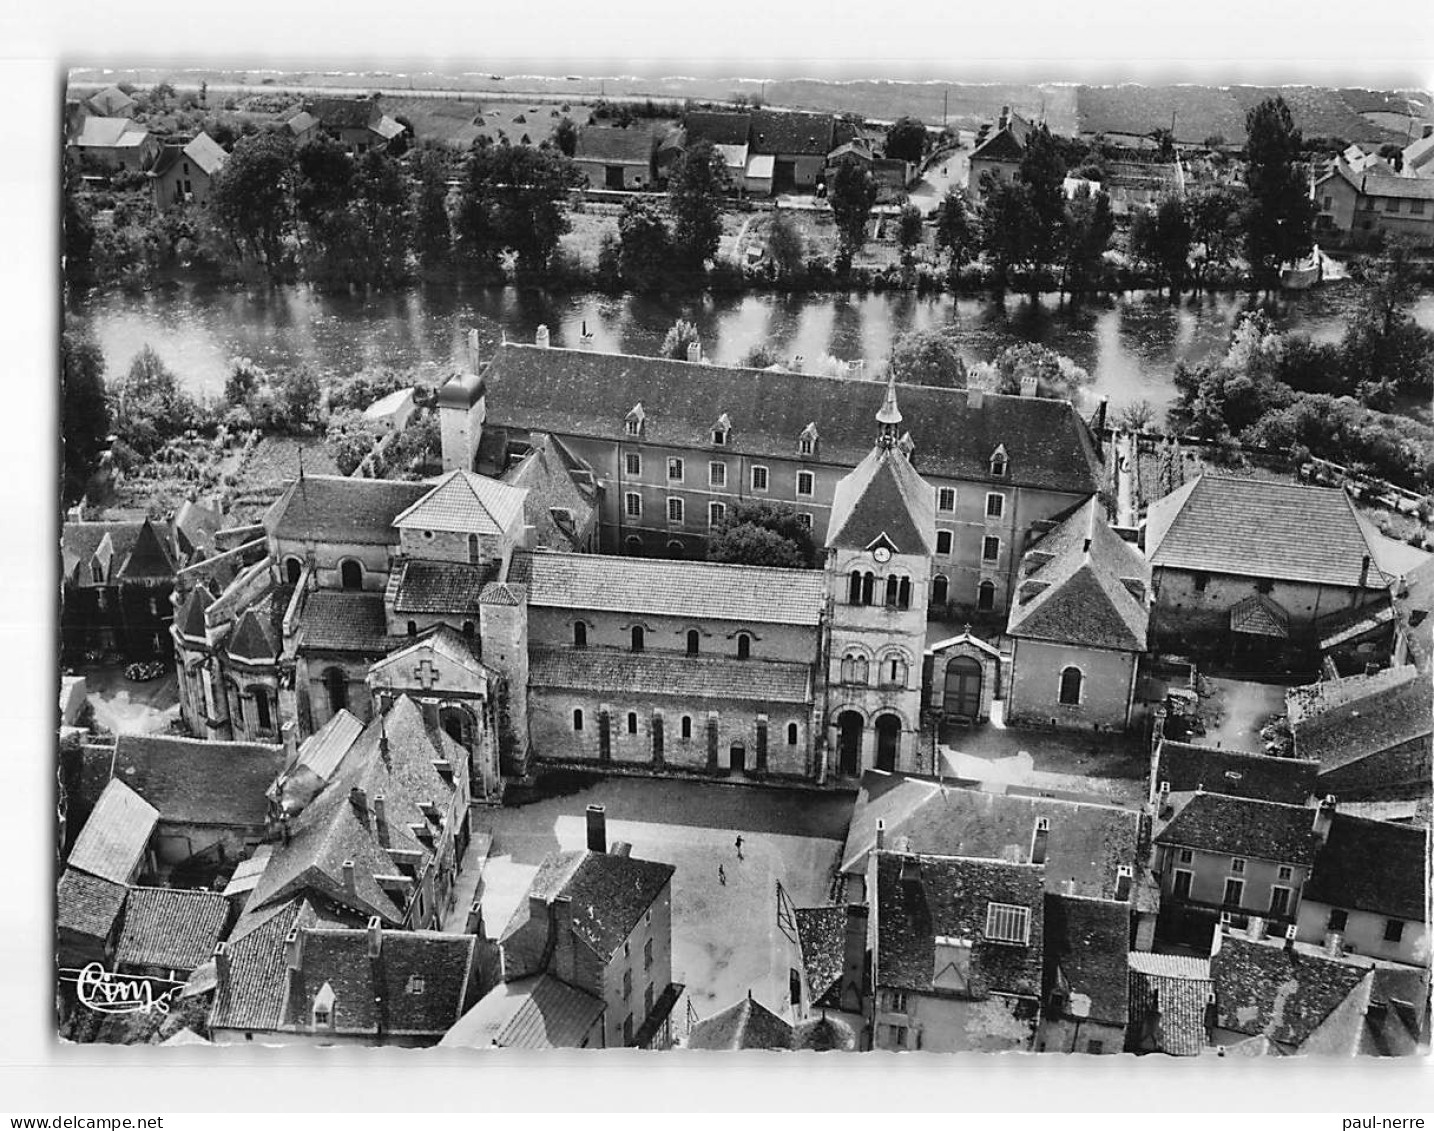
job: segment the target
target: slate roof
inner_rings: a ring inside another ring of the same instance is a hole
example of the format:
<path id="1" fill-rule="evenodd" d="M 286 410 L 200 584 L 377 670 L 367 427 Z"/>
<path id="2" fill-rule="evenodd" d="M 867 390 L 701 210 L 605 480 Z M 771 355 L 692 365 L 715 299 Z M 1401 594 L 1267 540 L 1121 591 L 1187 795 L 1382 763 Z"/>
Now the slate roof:
<path id="1" fill-rule="evenodd" d="M 117 739 L 113 769 L 114 780 L 127 784 L 157 810 L 158 820 L 168 823 L 252 828 L 264 826 L 267 813 L 266 790 L 284 766 L 284 747 L 264 744 L 209 741 L 162 735 L 122 734 Z"/>
<path id="2" fill-rule="evenodd" d="M 1129 1032 L 1138 1040 L 1148 1037 L 1150 1043 L 1139 1046 L 1174 1056 L 1195 1056 L 1202 1052 L 1206 1044 L 1205 1011 L 1213 985 L 1209 976 L 1209 959 L 1181 957 L 1177 964 L 1157 961 L 1173 957 L 1131 951 L 1129 955 Z"/>
<path id="3" fill-rule="evenodd" d="M 285 126 L 295 135 L 299 135 L 318 124 L 318 119 L 306 110 L 302 110 L 286 121 Z"/>
<path id="4" fill-rule="evenodd" d="M 1150 593 L 1151 569 L 1136 549 L 1113 532 L 1105 520 L 1102 503 L 1094 496 L 1042 538 L 1022 561 L 1021 581 L 1044 582 L 1046 587 L 1016 603 L 1010 613 L 1006 632 L 1013 637 L 1139 652 L 1146 650 L 1149 619 L 1148 602 L 1132 593 L 1122 579 L 1139 582 L 1143 593 Z"/>
<path id="5" fill-rule="evenodd" d="M 1246 857 L 1307 866 L 1313 863 L 1319 843 L 1313 831 L 1315 809 L 1208 793 L 1194 794 L 1155 836 L 1155 843 L 1175 845 L 1218 854 Z"/>
<path id="6" fill-rule="evenodd" d="M 596 491 L 592 469 L 569 450 L 556 436 L 542 434 L 525 457 L 504 472 L 503 481 L 526 490 L 525 521 L 535 529 L 537 548 L 574 552 L 584 549 L 583 534 L 591 531 L 596 515 Z"/>
<path id="7" fill-rule="evenodd" d="M 883 535 L 903 554 L 928 555 L 935 549 L 935 489 L 921 478 L 904 454 L 895 447 L 873 447 L 863 461 L 836 485 L 825 545 L 853 549 L 865 549 Z"/>
<path id="8" fill-rule="evenodd" d="M 476 940 L 474 936 L 425 930 L 409 931 L 380 930 L 378 957 L 369 958 L 369 930 L 311 927 L 302 931 L 300 968 L 284 1011 L 283 1026 L 310 1030 L 314 1000 L 326 984 L 333 990 L 333 1031 L 338 1034 L 437 1037 L 446 1032 L 459 1020 L 466 1002 Z"/>
<path id="9" fill-rule="evenodd" d="M 66 867 L 57 886 L 57 928 L 101 939 L 107 938 L 115 925 L 126 900 L 128 890 L 124 883 L 118 883 L 82 872 L 73 867 Z"/>
<path id="10" fill-rule="evenodd" d="M 534 688 L 556 688 L 622 694 L 638 687 L 659 690 L 664 694 L 690 698 L 800 704 L 810 702 L 810 665 L 646 652 L 638 653 L 606 649 L 532 648 L 529 653 L 529 685 Z"/>
<path id="11" fill-rule="evenodd" d="M 1429 833 L 1426 827 L 1377 821 L 1335 812 L 1326 842 L 1320 849 L 1301 898 L 1325 903 L 1349 910 L 1360 910 L 1409 921 L 1424 922 L 1427 915 L 1427 884 Z"/>
<path id="12" fill-rule="evenodd" d="M 689 145 L 705 140 L 715 145 L 743 146 L 748 143 L 752 119 L 750 114 L 694 111 L 685 115 L 684 124 Z"/>
<path id="13" fill-rule="evenodd" d="M 647 167 L 654 151 L 654 137 L 652 131 L 639 123 L 628 127 L 585 127 L 579 130 L 576 148 L 573 159 L 579 162 L 598 162 L 606 164 L 623 164 Z"/>
<path id="14" fill-rule="evenodd" d="M 697 621 L 710 620 L 814 626 L 819 624 L 826 598 L 826 576 L 821 570 L 802 570 L 691 561 L 675 561 L 607 555 L 519 551 L 513 554 L 508 580 L 527 586 L 530 606 L 674 616 Z"/>
<path id="15" fill-rule="evenodd" d="M 1386 176 L 1370 175 L 1361 180 L 1361 195 L 1389 199 L 1405 199 L 1434 200 L 1434 179 L 1423 177 Z"/>
<path id="16" fill-rule="evenodd" d="M 496 576 L 496 568 L 490 564 L 483 565 L 404 559 L 399 564 L 396 573 L 394 607 L 395 613 L 478 615 L 483 587 Z"/>
<path id="17" fill-rule="evenodd" d="M 155 807 L 123 781 L 112 780 L 105 787 L 74 844 L 67 861 L 69 867 L 115 883 L 128 884 L 144 857 L 159 817 Z"/>
<path id="18" fill-rule="evenodd" d="M 824 156 L 833 149 L 834 121 L 833 115 L 760 110 L 751 113 L 750 146 L 752 152 L 784 156 Z"/>
<path id="19" fill-rule="evenodd" d="M 123 927 L 115 954 L 116 964 L 165 968 L 188 973 L 209 959 L 228 926 L 229 904 L 223 895 L 210 891 L 144 887 L 130 889 Z"/>
<path id="20" fill-rule="evenodd" d="M 305 899 L 291 899 L 260 914 L 248 914 L 237 924 L 229 942 L 230 976 L 227 984 L 221 981 L 216 992 L 209 1019 L 211 1027 L 253 1030 L 274 1030 L 281 1024 L 288 982 L 286 940 L 292 929 L 314 923 L 316 913 Z"/>
<path id="21" fill-rule="evenodd" d="M 119 572 L 124 579 L 151 579 L 158 580 L 172 578 L 175 572 L 175 565 L 169 549 L 151 521 L 147 519 L 141 523 L 131 548 Z"/>
<path id="22" fill-rule="evenodd" d="M 1131 929 L 1130 904 L 1047 892 L 1044 907 L 1045 997 L 1060 985 L 1069 994 L 1082 994 L 1090 999 L 1089 1019 L 1123 1027 L 1128 1021 L 1129 978 L 1127 961 Z M 1074 1016 L 1067 997 L 1063 1016 Z"/>
<path id="23" fill-rule="evenodd" d="M 192 639 L 202 641 L 207 639 L 207 626 L 205 618 L 205 610 L 214 602 L 204 585 L 196 585 L 186 599 L 178 615 L 179 630 L 183 635 Z"/>
<path id="24" fill-rule="evenodd" d="M 271 638 L 267 617 L 258 615 L 253 608 L 244 612 L 227 643 L 227 652 L 232 657 L 243 660 L 263 662 L 275 660 L 282 651 L 282 637 Z"/>
<path id="25" fill-rule="evenodd" d="M 305 109 L 322 123 L 326 128 L 337 129 L 373 128 L 382 115 L 377 100 L 365 98 L 316 98 L 306 104 Z"/>
<path id="26" fill-rule="evenodd" d="M 735 1004 L 699 1022 L 692 1027 L 684 1047 L 697 1050 L 790 1049 L 794 1046 L 794 1031 L 792 1025 L 753 999 L 750 995 Z"/>
<path id="27" fill-rule="evenodd" d="M 500 347 L 485 376 L 490 391 L 487 426 L 617 440 L 625 438 L 625 419 L 634 404 L 644 405 L 644 439 L 654 444 L 707 449 L 713 422 L 726 412 L 734 424 L 725 451 L 733 456 L 797 459 L 798 438 L 813 421 L 821 437 L 820 452 L 806 463 L 853 467 L 869 454 L 876 432 L 873 422 L 887 389 L 878 382 L 508 343 Z M 979 408 L 971 408 L 966 390 L 903 385 L 899 396 L 916 445 L 916 464 L 922 475 L 1045 488 L 1079 496 L 1096 492 L 1103 476 L 1088 429 L 1067 401 L 985 394 Z M 990 453 L 1003 444 L 1009 456 L 1006 477 L 992 481 L 989 468 Z"/>
<path id="28" fill-rule="evenodd" d="M 1293 805 L 1303 805 L 1316 791 L 1317 762 L 1305 759 L 1283 758 L 1177 742 L 1166 739 L 1158 746 L 1152 778 L 1153 787 L 1158 791 L 1161 782 L 1168 782 L 1172 793 L 1194 792 L 1202 788 L 1207 792 Z"/>
<path id="29" fill-rule="evenodd" d="M 383 593 L 368 591 L 340 591 L 319 589 L 309 594 L 298 624 L 302 633 L 300 648 L 305 651 L 354 652 L 369 654 L 385 654 L 393 642 L 387 633 L 386 613 Z"/>
<path id="30" fill-rule="evenodd" d="M 847 910 L 843 907 L 796 908 L 795 915 L 801 952 L 812 1003 L 837 1006 L 845 956 L 845 937 Z"/>
<path id="31" fill-rule="evenodd" d="M 1036 865 L 920 855 L 920 882 L 901 882 L 902 856 L 885 852 L 878 858 L 876 891 L 870 896 L 877 905 L 877 969 L 872 972 L 875 986 L 932 993 L 935 973 L 935 939 L 940 936 L 971 939 L 970 982 L 970 995 L 979 999 L 992 992 L 1036 998 L 1041 994 L 1044 946 L 1042 868 Z M 985 940 L 985 932 L 990 901 L 1030 908 L 1029 940 L 1026 946 Z"/>
<path id="32" fill-rule="evenodd" d="M 1023 158 L 1026 141 L 1033 126 L 1019 114 L 1011 113 L 1004 124 L 999 121 L 989 123 L 980 130 L 971 155 L 973 159 L 1019 162 Z"/>
<path id="33" fill-rule="evenodd" d="M 92 585 L 90 563 L 108 535 L 111 549 L 106 571 L 106 584 L 113 583 L 143 523 L 135 522 L 65 522 L 61 529 L 61 547 L 63 571 L 66 579 L 75 580 L 79 568 L 78 582 L 82 585 Z"/>
<path id="34" fill-rule="evenodd" d="M 389 545 L 398 542 L 393 524 L 396 517 L 432 490 L 431 484 L 333 476 L 305 476 L 291 482 L 265 515 L 265 525 L 271 536 L 306 541 Z"/>
<path id="35" fill-rule="evenodd" d="M 578 1048 L 606 1008 L 602 1000 L 570 986 L 547 974 L 499 983 L 452 1027 L 439 1043 L 440 1047 L 482 1048 L 497 1047 L 524 1049 Z"/>
<path id="36" fill-rule="evenodd" d="M 1052 890 L 1062 890 L 1066 881 L 1074 881 L 1074 895 L 1113 899 L 1119 865 L 1135 866 L 1140 820 L 1138 812 L 1120 807 L 951 787 L 934 781 L 870 770 L 863 776 L 841 856 L 841 871 L 847 875 L 864 873 L 868 854 L 875 846 L 877 820 L 885 822 L 885 845 L 889 850 L 904 847 L 911 852 L 1028 862 L 1037 818 L 1049 819 L 1044 875 Z"/>
<path id="37" fill-rule="evenodd" d="M 1375 539 L 1343 490 L 1205 474 L 1150 505 L 1147 519 L 1146 554 L 1153 566 L 1240 576 L 1315 583 L 1350 588 L 1359 587 L 1363 558 L 1371 559 L 1362 588 L 1383 589 L 1390 583 L 1376 565 Z"/>
<path id="38" fill-rule="evenodd" d="M 394 517 L 393 524 L 398 528 L 498 535 L 510 530 L 522 515 L 525 493 L 522 489 L 457 468 L 429 484 L 430 492 Z"/>
<path id="39" fill-rule="evenodd" d="M 1218 1027 L 1240 1033 L 1263 1036 L 1279 1045 L 1298 1048 L 1349 995 L 1368 973 L 1368 968 L 1286 948 L 1282 940 L 1252 941 L 1227 933 L 1219 938 L 1219 948 L 1211 957 L 1211 977 L 1216 997 Z"/>
<path id="40" fill-rule="evenodd" d="M 1411 666 L 1384 670 L 1371 676 L 1352 676 L 1288 690 L 1285 697 L 1296 753 L 1319 761 L 1323 774 L 1412 741 L 1423 739 L 1427 745 L 1434 728 L 1434 689 L 1428 675 Z"/>

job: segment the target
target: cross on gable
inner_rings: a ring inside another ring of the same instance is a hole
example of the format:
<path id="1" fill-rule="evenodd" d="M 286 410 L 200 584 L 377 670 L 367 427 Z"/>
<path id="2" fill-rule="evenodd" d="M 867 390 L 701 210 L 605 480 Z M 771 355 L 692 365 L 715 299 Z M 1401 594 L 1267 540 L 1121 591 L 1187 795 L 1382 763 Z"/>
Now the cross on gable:
<path id="1" fill-rule="evenodd" d="M 438 681 L 439 675 L 437 670 L 429 658 L 424 658 L 416 667 L 413 672 L 414 678 L 424 690 L 431 690 Z"/>

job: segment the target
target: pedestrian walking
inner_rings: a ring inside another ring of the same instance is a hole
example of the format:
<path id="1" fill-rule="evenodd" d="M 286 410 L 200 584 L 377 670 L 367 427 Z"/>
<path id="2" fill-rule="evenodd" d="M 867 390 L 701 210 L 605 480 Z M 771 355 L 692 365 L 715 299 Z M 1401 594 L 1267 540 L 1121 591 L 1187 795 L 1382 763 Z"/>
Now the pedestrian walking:
<path id="1" fill-rule="evenodd" d="M 742 851 L 743 843 L 743 837 L 739 834 L 736 838 L 735 844 L 737 857 L 740 861 L 744 859 Z"/>
<path id="2" fill-rule="evenodd" d="M 719 864 L 718 874 L 720 883 L 725 886 L 727 881 L 726 880 L 725 869 L 723 865 Z"/>

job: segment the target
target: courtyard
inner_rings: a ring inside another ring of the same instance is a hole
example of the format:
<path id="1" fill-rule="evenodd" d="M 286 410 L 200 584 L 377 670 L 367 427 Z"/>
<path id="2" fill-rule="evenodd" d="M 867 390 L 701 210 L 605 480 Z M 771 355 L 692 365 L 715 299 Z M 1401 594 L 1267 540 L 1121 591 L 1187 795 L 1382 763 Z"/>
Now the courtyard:
<path id="1" fill-rule="evenodd" d="M 826 905 L 852 808 L 853 795 L 762 787 L 653 779 L 622 778 L 592 781 L 571 792 L 497 810 L 474 811 L 475 836 L 459 882 L 470 892 L 483 866 L 483 923 L 490 938 L 500 936 L 542 861 L 551 852 L 586 847 L 585 807 L 594 804 L 605 806 L 608 843 L 628 842 L 634 857 L 672 864 L 673 979 L 687 986 L 687 997 L 699 1018 L 708 1017 L 751 992 L 767 1006 L 778 1009 L 786 1000 L 794 949 L 777 922 L 777 883 L 798 907 Z M 742 859 L 737 856 L 735 837 L 743 836 Z M 467 907 L 462 888 L 455 915 Z"/>
<path id="2" fill-rule="evenodd" d="M 179 694 L 176 674 L 170 665 L 159 678 L 140 682 L 126 678 L 124 663 L 74 667 L 73 674 L 84 676 L 96 728 L 114 734 L 166 733 L 179 717 Z"/>

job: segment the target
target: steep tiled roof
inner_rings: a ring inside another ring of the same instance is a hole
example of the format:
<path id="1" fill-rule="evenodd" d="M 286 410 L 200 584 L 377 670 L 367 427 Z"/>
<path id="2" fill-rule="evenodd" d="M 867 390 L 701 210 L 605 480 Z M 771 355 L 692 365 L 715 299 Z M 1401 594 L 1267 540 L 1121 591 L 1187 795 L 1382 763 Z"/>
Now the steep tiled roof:
<path id="1" fill-rule="evenodd" d="M 915 470 L 905 455 L 894 447 L 874 447 L 864 460 L 835 486 L 826 546 L 865 549 L 884 534 L 899 553 L 923 555 L 935 551 L 935 491 Z"/>
<path id="2" fill-rule="evenodd" d="M 559 688 L 620 694 L 636 687 L 661 688 L 665 694 L 708 699 L 749 700 L 804 704 L 810 699 L 810 669 L 808 665 L 646 652 L 638 653 L 604 649 L 532 648 L 529 661 L 529 682 L 532 687 Z"/>
<path id="3" fill-rule="evenodd" d="M 1141 652 L 1146 649 L 1149 614 L 1148 603 L 1125 586 L 1124 578 L 1138 583 L 1142 593 L 1150 591 L 1150 567 L 1136 550 L 1108 527 L 1100 501 L 1093 497 L 1039 542 L 1023 561 L 1020 580 L 1046 584 L 1039 592 L 1017 601 L 1010 614 L 1007 633 L 1015 637 Z"/>
<path id="4" fill-rule="evenodd" d="M 108 535 L 112 549 L 105 583 L 113 584 L 143 524 L 139 522 L 68 522 L 63 525 L 61 533 L 63 570 L 66 579 L 72 579 L 79 568 L 79 582 L 84 585 L 92 584 L 90 562 Z"/>
<path id="5" fill-rule="evenodd" d="M 112 85 L 91 96 L 89 100 L 90 105 L 98 114 L 108 115 L 126 112 L 136 107 L 135 99 L 116 86 Z"/>
<path id="6" fill-rule="evenodd" d="M 282 650 L 282 640 L 271 639 L 269 633 L 268 618 L 257 615 L 254 609 L 245 612 L 229 639 L 227 648 L 229 655 L 238 659 L 263 662 L 275 660 Z"/>
<path id="7" fill-rule="evenodd" d="M 1368 525 L 1358 516 L 1344 490 L 1301 486 L 1264 480 L 1206 475 L 1150 505 L 1147 523 L 1146 552 L 1152 566 L 1350 587 L 1360 587 L 1364 558 L 1370 559 L 1362 587 L 1372 589 L 1386 588 L 1388 581 L 1374 563 L 1376 556 Z"/>
<path id="8" fill-rule="evenodd" d="M 509 530 L 522 514 L 525 492 L 500 481 L 457 468 L 430 484 L 431 490 L 421 499 L 395 516 L 393 523 L 398 528 L 497 535 Z"/>
<path id="9" fill-rule="evenodd" d="M 792 1025 L 756 1001 L 750 995 L 733 1005 L 697 1023 L 690 1032 L 684 1047 L 699 1050 L 791 1049 L 795 1043 Z"/>
<path id="10" fill-rule="evenodd" d="M 396 613 L 453 614 L 476 616 L 479 611 L 479 599 L 483 588 L 496 574 L 492 565 L 476 566 L 462 563 L 438 562 L 405 559 L 399 564 L 394 608 Z"/>
<path id="11" fill-rule="evenodd" d="M 57 927 L 101 939 L 107 938 L 120 914 L 129 891 L 123 883 L 117 883 L 68 867 L 61 876 L 57 889 Z"/>
<path id="12" fill-rule="evenodd" d="M 1168 782 L 1172 793 L 1194 792 L 1202 788 L 1208 792 L 1301 806 L 1316 792 L 1317 762 L 1304 759 L 1283 758 L 1163 740 L 1158 750 L 1152 780 L 1157 791 L 1161 782 Z"/>
<path id="13" fill-rule="evenodd" d="M 1208 793 L 1196 793 L 1155 836 L 1155 841 L 1225 855 L 1250 857 L 1298 865 L 1313 864 L 1319 842 L 1313 831 L 1315 809 Z"/>
<path id="14" fill-rule="evenodd" d="M 507 343 L 501 347 L 487 372 L 489 426 L 616 440 L 624 438 L 626 415 L 637 402 L 645 407 L 644 438 L 653 444 L 701 448 L 709 446 L 712 423 L 726 412 L 734 424 L 725 450 L 737 456 L 797 459 L 798 439 L 809 423 L 817 424 L 821 450 L 809 463 L 853 467 L 870 453 L 876 430 L 872 424 L 885 396 L 885 387 L 877 382 Z M 904 385 L 900 392 L 901 410 L 915 441 L 916 464 L 922 475 L 989 482 L 991 453 L 1004 444 L 1009 457 L 1006 476 L 997 482 L 1084 495 L 1096 491 L 1101 475 L 1089 432 L 1068 402 L 986 394 L 977 408 L 971 407 L 966 390 Z"/>
<path id="15" fill-rule="evenodd" d="M 104 790 L 74 844 L 67 862 L 70 867 L 119 884 L 127 884 L 143 859 L 159 817 L 155 807 L 122 780 L 111 780 Z"/>
<path id="16" fill-rule="evenodd" d="M 824 156 L 833 148 L 834 120 L 833 115 L 757 110 L 751 113 L 750 143 L 752 152 L 761 154 Z"/>
<path id="17" fill-rule="evenodd" d="M 283 746 L 252 743 L 217 742 L 162 735 L 123 734 L 118 737 L 114 765 L 114 779 L 127 784 L 157 810 L 159 819 L 166 822 L 249 827 L 263 827 L 267 813 L 266 790 L 284 766 Z"/>
<path id="18" fill-rule="evenodd" d="M 151 521 L 146 519 L 141 525 L 134 542 L 119 571 L 119 576 L 128 579 L 151 579 L 156 580 L 172 578 L 175 571 L 175 565 L 169 549 Z"/>
<path id="19" fill-rule="evenodd" d="M 92 116 L 85 119 L 81 127 L 81 132 L 76 142 L 80 147 L 113 148 L 120 147 L 129 148 L 140 145 L 148 135 L 148 131 L 128 118 Z"/>
<path id="20" fill-rule="evenodd" d="M 1184 955 L 1158 954 L 1153 952 L 1131 951 L 1128 956 L 1128 965 L 1132 971 L 1157 976 L 1182 979 L 1209 980 L 1209 958 Z"/>
<path id="21" fill-rule="evenodd" d="M 836 1005 L 844 965 L 847 910 L 843 907 L 797 908 L 795 914 L 802 956 L 812 1003 Z"/>
<path id="22" fill-rule="evenodd" d="M 1366 1014 L 1359 1049 L 1361 1055 L 1382 1056 L 1413 1055 L 1429 1048 L 1429 973 L 1427 969 L 1398 969 L 1378 967 L 1373 970 L 1369 992 L 1369 1008 Z"/>
<path id="23" fill-rule="evenodd" d="M 1140 814 L 1113 806 L 987 792 L 946 786 L 934 781 L 869 770 L 863 778 L 843 848 L 841 870 L 848 875 L 864 872 L 868 853 L 875 847 L 877 820 L 885 822 L 885 847 L 939 855 L 1029 861 L 1037 818 L 1049 820 L 1044 874 L 1052 890 L 1062 890 L 1067 881 L 1074 881 L 1074 895 L 1113 899 L 1119 865 L 1135 866 Z"/>
<path id="24" fill-rule="evenodd" d="M 971 940 L 969 994 L 980 999 L 993 992 L 1038 998 L 1041 993 L 1044 949 L 1042 868 L 1035 865 L 929 856 L 907 857 L 885 852 L 878 858 L 876 891 L 879 967 L 872 974 L 876 986 L 932 992 L 935 977 L 936 937 L 962 938 Z M 990 902 L 1029 908 L 1029 933 L 1026 945 L 991 941 L 985 937 Z M 919 861 L 919 880 L 902 882 L 903 859 Z"/>
<path id="25" fill-rule="evenodd" d="M 305 476 L 292 482 L 266 515 L 265 522 L 270 534 L 278 538 L 383 545 L 395 543 L 398 537 L 393 525 L 395 517 L 432 490 L 431 484 L 328 476 Z"/>
<path id="26" fill-rule="evenodd" d="M 1242 599 L 1229 609 L 1229 624 L 1232 632 L 1281 639 L 1288 638 L 1288 612 L 1270 597 L 1256 593 Z"/>
<path id="27" fill-rule="evenodd" d="M 1132 951 L 1129 955 L 1129 1031 L 1142 1047 L 1174 1056 L 1195 1056 L 1202 1052 L 1206 1044 L 1205 1011 L 1213 987 L 1209 975 L 1210 961 L 1203 958 L 1180 958 L 1177 963 L 1148 961 L 1174 957 Z"/>
<path id="28" fill-rule="evenodd" d="M 506 471 L 503 476 L 505 482 L 527 490 L 525 501 L 525 522 L 535 528 L 538 548 L 562 551 L 578 551 L 585 548 L 582 542 L 583 533 L 590 530 L 596 516 L 594 479 L 591 468 L 575 456 L 558 437 L 545 434 L 535 438 L 535 445 L 525 457 Z"/>
<path id="29" fill-rule="evenodd" d="M 626 127 L 585 127 L 579 130 L 574 160 L 583 161 L 647 166 L 653 153 L 654 137 L 651 129 L 641 124 Z"/>
<path id="30" fill-rule="evenodd" d="M 1366 676 L 1353 676 L 1289 690 L 1285 697 L 1296 753 L 1319 761 L 1322 774 L 1422 737 L 1427 744 L 1434 727 L 1434 689 L 1428 675 L 1409 665 Z"/>
<path id="31" fill-rule="evenodd" d="M 1320 849 L 1302 897 L 1350 910 L 1360 910 L 1411 921 L 1423 921 L 1426 915 L 1429 830 L 1425 827 L 1370 820 L 1335 812 L 1326 842 Z"/>
<path id="32" fill-rule="evenodd" d="M 183 150 L 184 154 L 204 172 L 212 175 L 220 169 L 227 159 L 228 155 L 221 146 L 206 133 L 200 132 Z"/>
<path id="33" fill-rule="evenodd" d="M 392 642 L 387 634 L 386 617 L 383 594 L 378 592 L 318 590 L 308 595 L 299 624 L 302 634 L 300 648 L 305 651 L 331 651 L 379 654 L 387 652 Z"/>
<path id="34" fill-rule="evenodd" d="M 1089 999 L 1089 1019 L 1122 1026 L 1128 1021 L 1128 963 L 1131 922 L 1129 903 L 1049 893 L 1045 894 L 1045 995 L 1059 987 L 1069 995 L 1081 994 Z M 1064 1016 L 1076 1016 L 1067 999 Z"/>
<path id="35" fill-rule="evenodd" d="M 689 145 L 704 140 L 716 145 L 747 145 L 751 123 L 751 115 L 743 113 L 730 113 L 693 111 L 685 116 L 684 123 Z"/>
<path id="36" fill-rule="evenodd" d="M 178 615 L 179 628 L 182 634 L 196 640 L 206 640 L 207 630 L 204 611 L 214 602 L 204 585 L 197 585 L 186 599 Z"/>
<path id="37" fill-rule="evenodd" d="M 334 1033 L 392 1037 L 408 1035 L 436 1037 L 448 1031 L 459 1019 L 466 1001 L 475 944 L 475 936 L 437 932 L 380 930 L 377 958 L 369 956 L 370 930 L 311 927 L 302 931 L 300 969 L 285 1009 L 284 1025 L 306 1030 L 311 1026 L 314 999 L 326 985 L 333 991 L 332 1019 Z"/>
<path id="38" fill-rule="evenodd" d="M 211 891 L 137 887 L 129 891 L 124 924 L 114 959 L 119 964 L 165 968 L 188 973 L 211 957 L 215 944 L 222 939 L 228 924 L 229 904 L 223 895 Z"/>
<path id="39" fill-rule="evenodd" d="M 1338 1007 L 1368 973 L 1368 968 L 1295 950 L 1287 950 L 1280 940 L 1250 941 L 1228 933 L 1220 938 L 1218 951 L 1211 957 L 1211 977 L 1216 995 L 1218 1027 L 1253 1036 L 1263 1036 L 1279 1044 L 1296 1048 Z"/>
<path id="40" fill-rule="evenodd" d="M 332 777 L 344 755 L 349 751 L 363 729 L 363 724 L 346 709 L 341 709 L 321 728 L 302 743 L 299 749 L 298 764 L 308 768 L 322 781 L 327 781 Z"/>
<path id="41" fill-rule="evenodd" d="M 439 1043 L 441 1047 L 480 1048 L 500 1047 L 522 1049 L 578 1048 L 605 1010 L 603 1000 L 570 986 L 547 973 L 497 985 L 453 1026 Z"/>
<path id="42" fill-rule="evenodd" d="M 285 941 L 292 929 L 312 923 L 316 917 L 312 907 L 303 899 L 292 899 L 275 908 L 266 909 L 262 915 L 245 915 L 252 923 L 239 922 L 229 943 L 230 973 L 228 982 L 220 981 L 210 1015 L 210 1027 L 254 1030 L 274 1030 L 281 1022 L 287 989 L 287 955 Z"/>
<path id="43" fill-rule="evenodd" d="M 530 606 L 674 616 L 698 620 L 720 619 L 734 622 L 818 625 L 825 604 L 826 580 L 822 571 L 601 555 L 517 552 L 513 557 L 509 579 L 527 586 Z"/>

